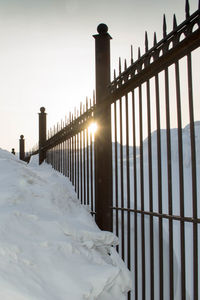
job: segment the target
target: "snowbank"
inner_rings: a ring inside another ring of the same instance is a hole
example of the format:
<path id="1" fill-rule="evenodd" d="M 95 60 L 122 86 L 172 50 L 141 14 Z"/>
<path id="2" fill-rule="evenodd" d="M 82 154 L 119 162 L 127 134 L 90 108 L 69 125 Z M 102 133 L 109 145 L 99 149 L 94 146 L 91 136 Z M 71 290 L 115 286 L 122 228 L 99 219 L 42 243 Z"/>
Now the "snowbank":
<path id="1" fill-rule="evenodd" d="M 129 272 L 112 246 L 117 244 L 118 240 L 112 233 L 100 231 L 93 219 L 77 199 L 70 182 L 64 177 L 45 164 L 39 167 L 37 163 L 38 158 L 33 158 L 29 165 L 19 160 L 13 155 L 6 151 L 0 149 L 0 281 L 0 299 L 9 300 L 60 300 L 64 299 L 77 300 L 85 299 L 95 300 L 125 299 L 131 284 Z"/>

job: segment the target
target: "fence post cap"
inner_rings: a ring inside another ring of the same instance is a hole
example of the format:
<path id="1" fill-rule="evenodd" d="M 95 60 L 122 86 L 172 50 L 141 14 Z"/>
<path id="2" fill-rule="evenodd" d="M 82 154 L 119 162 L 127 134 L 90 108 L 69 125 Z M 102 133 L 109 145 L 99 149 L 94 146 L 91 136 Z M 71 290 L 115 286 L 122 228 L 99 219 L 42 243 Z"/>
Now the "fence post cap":
<path id="1" fill-rule="evenodd" d="M 102 23 L 98 25 L 97 30 L 99 34 L 106 34 L 108 31 L 108 26 L 106 24 Z"/>
<path id="2" fill-rule="evenodd" d="M 45 111 L 45 107 L 41 107 L 40 110 L 41 113 L 44 113 Z"/>
<path id="3" fill-rule="evenodd" d="M 24 135 L 20 135 L 20 138 L 23 139 L 24 137 Z"/>

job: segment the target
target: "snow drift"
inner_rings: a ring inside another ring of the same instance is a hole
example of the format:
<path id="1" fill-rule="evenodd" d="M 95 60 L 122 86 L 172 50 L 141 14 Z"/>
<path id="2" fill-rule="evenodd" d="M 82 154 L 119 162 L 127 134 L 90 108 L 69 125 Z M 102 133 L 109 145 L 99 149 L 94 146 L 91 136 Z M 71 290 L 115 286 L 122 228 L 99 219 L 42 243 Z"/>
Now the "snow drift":
<path id="1" fill-rule="evenodd" d="M 79 300 L 83 299 L 94 300 L 124 299 L 131 285 L 130 274 L 114 248 L 118 241 L 115 235 L 109 232 L 100 231 L 87 209 L 80 204 L 70 183 L 66 178 L 45 164 L 39 167 L 36 162 L 37 158 L 33 158 L 29 165 L 19 160 L 13 155 L 6 151 L 0 149 L 0 281 L 0 299 L 9 300 L 67 300 Z"/>

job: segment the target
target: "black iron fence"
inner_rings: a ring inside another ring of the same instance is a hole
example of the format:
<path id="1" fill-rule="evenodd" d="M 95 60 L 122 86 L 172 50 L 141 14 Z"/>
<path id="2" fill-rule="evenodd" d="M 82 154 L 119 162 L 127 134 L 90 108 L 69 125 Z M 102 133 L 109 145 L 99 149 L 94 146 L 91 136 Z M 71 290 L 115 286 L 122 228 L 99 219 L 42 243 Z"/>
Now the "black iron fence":
<path id="1" fill-rule="evenodd" d="M 86 102 L 84 109 L 81 104 L 79 113 L 71 114 L 69 120 L 56 129 L 50 131 L 46 138 L 46 115 L 43 107 L 39 115 L 40 123 L 40 134 L 39 149 L 34 153 L 39 153 L 40 163 L 44 160 L 70 179 L 82 204 L 89 205 L 98 225 L 101 229 L 114 231 L 119 238 L 118 251 L 132 273 L 133 283 L 133 291 L 128 295 L 128 299 L 167 300 L 177 299 L 186 300 L 198 300 L 200 285 L 199 271 L 200 239 L 200 162 L 200 115 L 199 94 L 200 78 L 199 74 L 200 60 L 199 50 L 200 42 L 200 9 L 190 15 L 188 1 L 186 1 L 186 19 L 179 26 L 174 15 L 173 31 L 168 34 L 165 16 L 163 22 L 163 37 L 158 43 L 155 33 L 153 47 L 149 49 L 147 33 L 145 37 L 145 52 L 142 56 L 138 48 L 138 59 L 134 62 L 132 53 L 130 67 L 125 60 L 123 73 L 120 59 L 118 76 L 114 75 L 114 80 L 110 83 L 110 37 L 104 24 L 98 25 L 98 34 L 94 36 L 96 45 L 96 100 Z"/>

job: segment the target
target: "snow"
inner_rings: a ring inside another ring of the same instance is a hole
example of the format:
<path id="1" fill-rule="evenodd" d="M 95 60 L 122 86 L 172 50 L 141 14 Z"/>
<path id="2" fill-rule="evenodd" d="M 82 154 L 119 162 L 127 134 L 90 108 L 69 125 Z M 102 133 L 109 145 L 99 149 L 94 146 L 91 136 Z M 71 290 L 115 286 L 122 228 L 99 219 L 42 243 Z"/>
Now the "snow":
<path id="1" fill-rule="evenodd" d="M 179 181 L 179 163 L 178 140 L 178 128 L 170 129 L 171 145 L 172 191 L 172 214 L 180 217 L 180 202 L 184 200 L 184 215 L 189 218 L 193 217 L 192 178 L 190 127 L 188 124 L 182 131 L 183 147 L 183 169 L 184 191 L 184 199 L 180 200 Z M 192 222 L 185 222 L 184 226 L 185 230 L 185 271 L 186 281 L 185 285 L 186 291 L 186 300 L 194 299 L 193 290 L 193 226 Z M 181 270 L 182 266 L 181 259 L 180 221 L 173 220 L 173 263 L 174 285 L 174 299 L 177 300 L 181 299 Z M 169 275 L 170 269 L 169 258 L 169 245 L 170 241 L 169 230 L 169 221 L 163 217 L 162 225 L 163 235 L 163 274 L 164 278 L 163 282 L 164 294 L 162 300 L 166 300 L 170 299 L 170 281 Z M 162 175 L 161 179 L 162 185 L 162 212 L 167 215 L 169 214 L 168 201 L 168 180 L 167 157 L 167 146 L 166 129 L 161 129 L 161 161 Z M 137 209 L 141 210 L 141 194 L 140 159 L 140 148 L 136 147 L 136 168 L 137 200 L 134 196 L 134 173 L 133 148 L 130 147 L 130 201 L 130 207 L 134 209 L 135 199 L 137 202 Z M 153 217 L 154 275 L 154 300 L 160 300 L 159 289 L 159 245 L 160 241 L 159 226 L 159 218 Z M 151 134 L 152 152 L 152 176 L 153 198 L 153 211 L 159 213 L 158 180 L 157 145 L 157 133 L 156 131 Z M 147 300 L 151 290 L 150 240 L 150 217 L 146 215 L 144 219 L 145 245 L 145 268 L 146 272 L 145 276 L 146 294 Z M 142 268 L 142 240 L 141 215 L 137 214 L 137 234 L 138 294 L 138 298 L 142 299 L 142 283 L 143 279 Z M 143 162 L 144 180 L 144 211 L 150 211 L 149 196 L 149 170 L 148 147 L 148 138 L 143 143 Z M 197 190 L 197 217 L 200 218 L 200 122 L 198 120 L 195 124 L 196 162 Z M 135 229 L 134 216 L 132 213 L 131 218 L 131 252 L 132 273 L 133 285 L 135 276 L 134 259 L 135 252 L 134 235 Z M 124 146 L 123 151 L 124 193 L 124 204 L 126 208 L 127 204 L 126 150 L 126 146 Z M 120 146 L 118 143 L 118 162 L 117 166 L 118 170 L 118 193 L 120 202 L 121 192 L 120 190 L 121 184 Z M 125 222 L 123 227 L 127 229 L 127 221 L 126 214 L 123 221 L 119 212 L 118 217 L 118 223 L 120 246 L 122 241 L 121 222 Z M 200 257 L 200 227 L 198 224 L 197 228 L 198 250 L 198 257 Z M 127 233 L 125 230 L 125 262 L 127 259 Z M 114 188 L 114 197 L 113 195 L 114 206 L 116 205 L 115 200 L 116 192 Z M 200 278 L 198 278 L 198 285 L 200 288 Z M 198 259 L 198 270 L 200 266 Z M 115 185 L 115 175 L 114 177 L 114 187 Z M 113 154 L 113 160 L 115 159 Z"/>
<path id="2" fill-rule="evenodd" d="M 0 281 L 0 299 L 7 300 L 67 300 L 79 300 L 83 299 L 94 300 L 126 299 L 127 292 L 131 287 L 130 273 L 116 251 L 114 247 L 119 241 L 113 233 L 102 231 L 98 228 L 89 212 L 87 207 L 81 205 L 77 199 L 71 183 L 63 176 L 46 164 L 38 165 L 38 157 L 33 157 L 29 165 L 19 160 L 7 151 L 0 149 Z"/>

